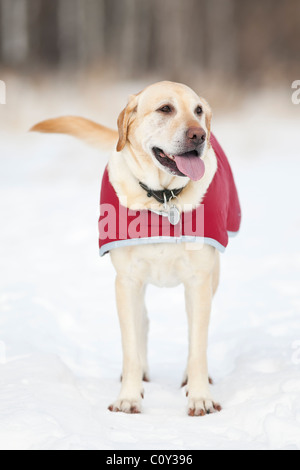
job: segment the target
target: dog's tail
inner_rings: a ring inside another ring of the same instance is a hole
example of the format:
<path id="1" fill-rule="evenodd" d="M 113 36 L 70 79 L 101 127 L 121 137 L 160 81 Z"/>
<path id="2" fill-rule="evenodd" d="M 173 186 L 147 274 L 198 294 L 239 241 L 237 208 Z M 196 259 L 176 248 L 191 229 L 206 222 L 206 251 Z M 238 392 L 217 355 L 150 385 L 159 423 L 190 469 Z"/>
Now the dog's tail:
<path id="1" fill-rule="evenodd" d="M 73 116 L 65 116 L 40 122 L 31 128 L 29 131 L 45 133 L 51 133 L 68 134 L 86 142 L 87 144 L 105 151 L 111 150 L 116 146 L 118 139 L 118 132 L 112 129 L 106 127 L 84 118 Z"/>

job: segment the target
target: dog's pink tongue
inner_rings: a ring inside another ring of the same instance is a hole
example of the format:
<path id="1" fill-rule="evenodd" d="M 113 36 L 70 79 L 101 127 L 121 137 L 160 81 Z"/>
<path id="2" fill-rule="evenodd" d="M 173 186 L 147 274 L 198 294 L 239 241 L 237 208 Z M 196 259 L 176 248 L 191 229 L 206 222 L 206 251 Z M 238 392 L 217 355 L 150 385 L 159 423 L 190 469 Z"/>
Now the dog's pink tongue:
<path id="1" fill-rule="evenodd" d="M 203 176 L 205 172 L 205 166 L 203 161 L 200 157 L 192 156 L 175 156 L 175 161 L 177 166 L 181 173 L 182 173 L 190 178 L 191 180 L 196 181 L 200 180 Z"/>

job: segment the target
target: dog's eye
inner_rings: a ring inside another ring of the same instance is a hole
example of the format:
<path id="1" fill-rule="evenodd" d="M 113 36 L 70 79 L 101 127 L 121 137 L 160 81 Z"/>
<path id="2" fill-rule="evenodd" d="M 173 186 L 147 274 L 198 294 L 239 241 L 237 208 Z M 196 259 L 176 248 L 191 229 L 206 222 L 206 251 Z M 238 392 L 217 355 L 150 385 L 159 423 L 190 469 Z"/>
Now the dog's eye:
<path id="1" fill-rule="evenodd" d="M 200 106 L 198 106 L 195 111 L 196 114 L 198 115 L 202 115 L 203 113 L 203 108 Z"/>
<path id="2" fill-rule="evenodd" d="M 174 110 L 173 109 L 170 105 L 166 105 L 162 107 L 157 110 L 164 113 L 170 113 Z"/>

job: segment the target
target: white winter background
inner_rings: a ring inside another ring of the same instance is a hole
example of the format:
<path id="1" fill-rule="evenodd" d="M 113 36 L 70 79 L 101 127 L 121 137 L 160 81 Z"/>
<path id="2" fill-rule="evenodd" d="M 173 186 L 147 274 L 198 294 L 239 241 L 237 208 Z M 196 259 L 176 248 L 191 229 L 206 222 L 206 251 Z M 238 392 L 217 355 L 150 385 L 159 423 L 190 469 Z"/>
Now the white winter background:
<path id="1" fill-rule="evenodd" d="M 182 288 L 164 289 L 149 287 L 147 297 L 150 322 L 149 355 L 151 382 L 146 384 L 142 415 L 113 414 L 106 407 L 116 398 L 120 386 L 121 360 L 121 342 L 114 296 L 114 272 L 109 257 L 98 258 L 97 233 L 100 183 L 107 156 L 69 137 L 27 134 L 28 128 L 38 120 L 62 114 L 79 114 L 113 126 L 128 94 L 141 90 L 143 83 L 102 86 L 92 97 L 82 86 L 82 93 L 56 87 L 54 97 L 38 83 L 30 87 L 9 77 L 7 84 L 7 105 L 0 105 L 1 124 L 0 137 L 0 261 L 0 449 L 300 449 L 300 322 L 300 240 L 299 185 L 300 165 L 299 124 L 300 106 L 292 105 L 290 84 L 280 93 L 266 93 L 245 99 L 235 110 L 226 109 L 215 113 L 213 129 L 230 159 L 239 191 L 243 212 L 242 229 L 223 255 L 221 284 L 213 305 L 209 347 L 209 371 L 215 382 L 212 394 L 223 406 L 222 413 L 201 418 L 187 417 L 185 394 L 180 385 L 187 357 L 187 326 Z"/>

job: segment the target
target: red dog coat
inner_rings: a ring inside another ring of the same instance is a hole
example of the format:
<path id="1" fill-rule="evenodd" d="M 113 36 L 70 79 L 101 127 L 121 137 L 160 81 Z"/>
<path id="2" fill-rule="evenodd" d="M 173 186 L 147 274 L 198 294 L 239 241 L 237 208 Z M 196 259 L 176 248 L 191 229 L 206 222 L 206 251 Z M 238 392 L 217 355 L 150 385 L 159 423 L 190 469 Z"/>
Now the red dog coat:
<path id="1" fill-rule="evenodd" d="M 101 192 L 99 227 L 99 243 L 101 256 L 118 247 L 152 243 L 167 243 L 198 242 L 211 245 L 223 252 L 228 244 L 228 237 L 237 233 L 240 227 L 241 217 L 241 212 L 238 195 L 231 169 L 225 154 L 215 137 L 211 134 L 211 143 L 217 158 L 218 167 L 215 175 L 202 202 L 196 209 L 183 212 L 179 223 L 175 226 L 170 224 L 167 218 L 149 210 L 133 211 L 128 209 L 120 204 L 118 197 L 109 179 L 108 169 L 106 168 L 103 176 Z"/>

